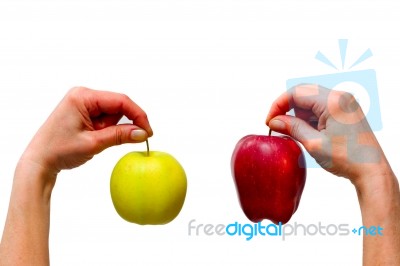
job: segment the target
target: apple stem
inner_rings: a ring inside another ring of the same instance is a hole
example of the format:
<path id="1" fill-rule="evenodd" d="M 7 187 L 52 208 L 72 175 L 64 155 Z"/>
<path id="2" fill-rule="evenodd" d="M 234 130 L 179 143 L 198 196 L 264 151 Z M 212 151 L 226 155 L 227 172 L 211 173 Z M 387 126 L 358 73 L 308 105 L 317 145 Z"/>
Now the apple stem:
<path id="1" fill-rule="evenodd" d="M 272 130 L 270 128 L 269 130 L 269 136 L 271 136 L 271 134 Z"/>
<path id="2" fill-rule="evenodd" d="M 148 157 L 149 155 L 149 144 L 147 138 L 146 140 L 147 154 Z"/>

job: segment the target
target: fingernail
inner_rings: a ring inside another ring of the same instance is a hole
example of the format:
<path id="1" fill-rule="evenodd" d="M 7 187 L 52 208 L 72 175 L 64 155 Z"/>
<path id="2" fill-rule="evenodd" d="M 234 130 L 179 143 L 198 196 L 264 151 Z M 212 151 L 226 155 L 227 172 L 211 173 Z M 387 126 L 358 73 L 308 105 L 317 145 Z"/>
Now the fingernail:
<path id="1" fill-rule="evenodd" d="M 147 139 L 147 132 L 145 130 L 139 129 L 136 129 L 132 130 L 132 131 L 130 136 L 132 140 L 137 141 L 143 141 Z"/>
<path id="2" fill-rule="evenodd" d="M 278 131 L 282 131 L 286 129 L 286 125 L 283 121 L 276 119 L 275 120 L 271 120 L 269 124 L 269 127 L 274 130 Z"/>

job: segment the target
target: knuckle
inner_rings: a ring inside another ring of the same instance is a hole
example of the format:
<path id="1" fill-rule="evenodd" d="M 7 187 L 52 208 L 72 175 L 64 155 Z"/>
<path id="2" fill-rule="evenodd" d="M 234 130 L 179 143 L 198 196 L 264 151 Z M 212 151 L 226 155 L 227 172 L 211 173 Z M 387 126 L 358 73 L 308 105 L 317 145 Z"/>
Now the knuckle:
<path id="1" fill-rule="evenodd" d="M 78 95 L 84 91 L 88 89 L 87 88 L 80 86 L 76 86 L 70 89 L 68 94 L 70 95 L 74 95 L 78 94 Z"/>
<path id="2" fill-rule="evenodd" d="M 300 125 L 299 123 L 295 121 L 291 121 L 290 124 L 289 130 L 289 134 L 295 138 L 298 138 L 299 134 L 301 129 L 300 130 Z"/>
<path id="3" fill-rule="evenodd" d="M 332 99 L 336 100 L 336 103 L 340 102 L 349 103 L 355 100 L 353 94 L 343 91 L 333 91 L 332 94 Z"/>
<path id="4" fill-rule="evenodd" d="M 140 112 L 140 117 L 141 117 L 146 120 L 148 120 L 148 118 L 147 113 L 142 110 Z"/>
<path id="5" fill-rule="evenodd" d="M 127 102 L 131 101 L 130 97 L 127 95 L 123 93 L 120 94 L 121 100 L 121 102 Z"/>
<path id="6" fill-rule="evenodd" d="M 120 127 L 116 126 L 115 129 L 115 143 L 113 144 L 117 145 L 121 145 L 123 142 L 123 133 Z"/>
<path id="7" fill-rule="evenodd" d="M 359 105 L 356 99 L 353 94 L 343 91 L 335 91 L 333 92 L 332 92 L 329 98 L 329 103 L 328 101 L 329 108 L 334 114 L 339 113 L 350 113 L 356 111 L 359 107 Z"/>
<path id="8" fill-rule="evenodd" d="M 101 139 L 95 136 L 97 135 L 93 135 L 88 137 L 87 138 L 85 141 L 88 153 L 88 154 L 92 154 L 92 155 L 96 154 L 100 151 L 100 147 L 102 147 L 102 141 L 100 140 Z"/>
<path id="9" fill-rule="evenodd" d="M 148 120 L 148 117 L 146 113 L 142 109 L 138 109 L 136 112 L 136 114 L 133 122 L 143 121 Z"/>
<path id="10" fill-rule="evenodd" d="M 321 148 L 320 141 L 313 139 L 307 139 L 303 141 L 303 144 L 309 152 L 315 152 L 319 150 Z"/>
<path id="11" fill-rule="evenodd" d="M 78 101 L 82 98 L 82 94 L 84 94 L 88 89 L 84 87 L 80 87 L 80 86 L 78 87 L 74 87 L 69 90 L 67 94 L 67 98 L 74 103 Z"/>
<path id="12" fill-rule="evenodd" d="M 353 94 L 346 92 L 341 92 L 339 98 L 341 103 L 342 101 L 345 104 L 349 104 L 357 100 L 355 98 L 353 95 Z"/>

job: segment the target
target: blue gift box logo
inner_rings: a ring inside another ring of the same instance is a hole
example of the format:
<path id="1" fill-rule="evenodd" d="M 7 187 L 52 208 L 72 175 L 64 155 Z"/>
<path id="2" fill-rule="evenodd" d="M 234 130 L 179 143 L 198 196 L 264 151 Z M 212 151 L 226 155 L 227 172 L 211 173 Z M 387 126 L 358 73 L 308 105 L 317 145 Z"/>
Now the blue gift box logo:
<path id="1" fill-rule="evenodd" d="M 350 71 L 346 71 L 330 74 L 287 79 L 286 86 L 288 90 L 300 84 L 317 84 L 329 89 L 342 90 L 352 93 L 359 102 L 370 125 L 373 131 L 377 131 L 382 129 L 382 123 L 379 100 L 376 75 L 376 71 L 372 69 L 353 71 L 349 70 L 372 56 L 372 50 L 368 49 L 347 69 Z M 342 64 L 342 69 L 344 69 L 346 56 L 347 46 L 348 41 L 344 39 L 339 39 L 339 46 Z M 327 65 L 339 70 L 324 54 L 318 51 L 315 58 Z M 306 159 L 308 167 L 320 167 L 311 156 L 307 154 Z"/>

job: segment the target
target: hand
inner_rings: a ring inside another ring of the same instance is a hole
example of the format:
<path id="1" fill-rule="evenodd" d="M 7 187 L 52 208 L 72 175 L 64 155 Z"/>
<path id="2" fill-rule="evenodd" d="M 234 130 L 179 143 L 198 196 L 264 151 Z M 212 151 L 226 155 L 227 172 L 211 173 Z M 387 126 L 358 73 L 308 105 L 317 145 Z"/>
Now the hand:
<path id="1" fill-rule="evenodd" d="M 49 265 L 49 250 L 48 246 L 50 215 L 50 204 L 51 194 L 59 171 L 76 167 L 84 163 L 98 153 L 111 146 L 127 143 L 144 141 L 153 134 L 146 115 L 143 110 L 125 95 L 109 92 L 92 90 L 79 87 L 69 91 L 31 141 L 21 158 L 16 168 L 14 178 L 8 213 L 0 248 L 0 265 L 27 265 L 33 263 L 39 265 Z M 134 124 L 116 125 L 124 115 Z"/>
<path id="2" fill-rule="evenodd" d="M 327 89 L 317 85 L 299 85 L 282 94 L 272 105 L 266 121 L 272 130 L 289 135 L 298 140 L 323 168 L 334 174 L 349 178 L 353 183 L 357 183 L 361 177 L 376 175 L 382 165 L 387 163 L 382 150 L 372 131 L 360 106 L 351 94 Z M 295 111 L 295 117 L 285 114 L 293 107 Z"/>
<path id="3" fill-rule="evenodd" d="M 70 169 L 78 166 L 84 163 L 90 159 L 96 154 L 111 146 L 126 143 L 140 142 L 144 141 L 153 134 L 145 112 L 126 95 L 111 92 L 90 90 L 86 88 L 78 87 L 69 91 L 34 137 L 21 158 L 21 161 L 28 161 L 38 164 L 52 173 L 56 174 L 63 169 Z M 116 125 L 123 115 L 134 122 L 132 124 Z"/>
<path id="4" fill-rule="evenodd" d="M 363 242 L 363 265 L 400 265 L 400 194 L 398 181 L 392 170 L 359 105 L 351 94 L 327 89 L 317 85 L 299 85 L 282 94 L 272 105 L 266 122 L 272 130 L 289 135 L 298 140 L 323 168 L 334 174 L 346 177 L 355 185 L 362 214 L 363 226 L 381 226 L 384 231 L 383 235 L 377 237 L 364 235 Z M 295 117 L 285 114 L 293 107 L 295 111 Z"/>

